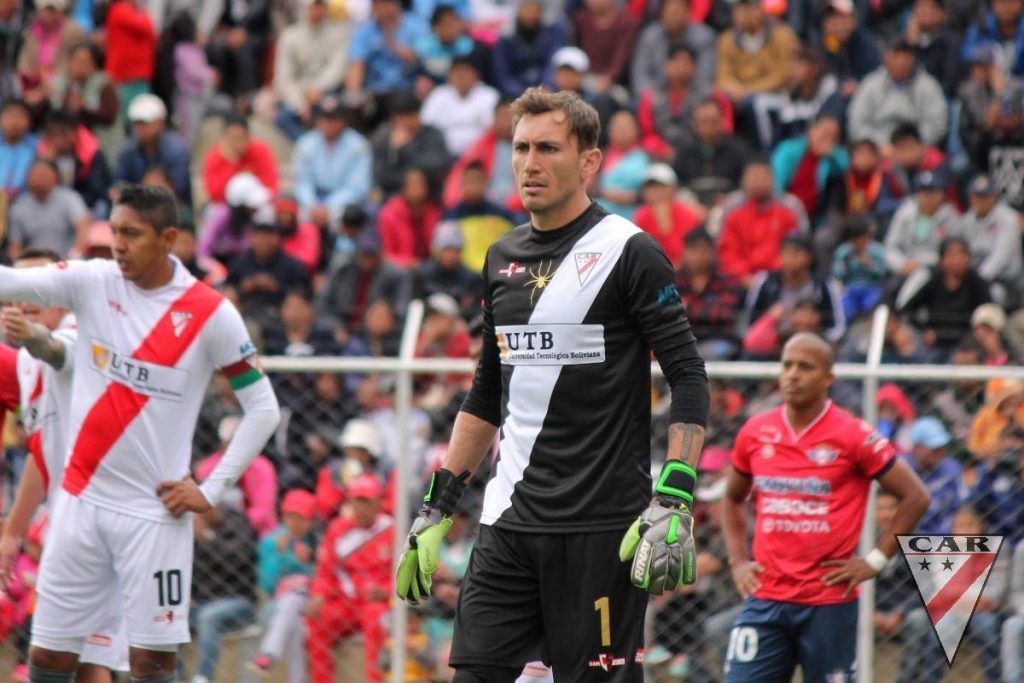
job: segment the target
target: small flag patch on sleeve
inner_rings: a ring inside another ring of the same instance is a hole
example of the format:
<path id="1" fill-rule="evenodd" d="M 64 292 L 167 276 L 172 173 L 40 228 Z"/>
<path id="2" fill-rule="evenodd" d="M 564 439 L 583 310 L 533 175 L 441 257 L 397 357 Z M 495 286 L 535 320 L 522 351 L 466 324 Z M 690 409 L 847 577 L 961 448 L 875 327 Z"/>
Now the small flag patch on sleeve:
<path id="1" fill-rule="evenodd" d="M 238 391 L 253 384 L 261 378 L 263 374 L 259 368 L 255 366 L 253 362 L 255 357 L 252 356 L 222 368 L 223 373 L 227 378 L 233 391 Z"/>

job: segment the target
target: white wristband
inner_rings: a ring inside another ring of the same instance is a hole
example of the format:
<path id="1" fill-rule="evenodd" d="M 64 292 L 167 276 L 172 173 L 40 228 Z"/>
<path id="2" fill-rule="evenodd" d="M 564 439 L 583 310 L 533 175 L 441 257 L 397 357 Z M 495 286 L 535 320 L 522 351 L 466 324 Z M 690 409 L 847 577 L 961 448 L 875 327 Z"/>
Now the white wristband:
<path id="1" fill-rule="evenodd" d="M 887 564 L 889 558 L 882 551 L 877 548 L 873 548 L 864 559 L 867 564 L 873 568 L 876 574 L 880 572 Z"/>

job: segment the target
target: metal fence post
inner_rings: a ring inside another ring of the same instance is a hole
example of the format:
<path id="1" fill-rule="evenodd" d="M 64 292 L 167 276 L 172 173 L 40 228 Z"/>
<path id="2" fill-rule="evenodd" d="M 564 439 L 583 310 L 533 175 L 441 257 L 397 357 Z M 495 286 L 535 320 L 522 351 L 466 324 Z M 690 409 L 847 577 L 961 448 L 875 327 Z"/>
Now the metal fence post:
<path id="1" fill-rule="evenodd" d="M 412 300 L 407 309 L 400 350 L 402 368 L 396 374 L 396 401 L 395 408 L 399 426 L 399 458 L 396 464 L 395 495 L 395 524 L 394 551 L 392 577 L 394 576 L 398 562 L 404 549 L 410 515 L 410 502 L 408 494 L 410 459 L 409 455 L 410 437 L 409 418 L 413 401 L 412 363 L 415 357 L 416 346 L 424 315 L 424 303 L 419 300 Z M 395 683 L 403 683 L 405 676 L 407 614 L 405 602 L 392 595 L 391 654 L 391 680 Z"/>
<path id="2" fill-rule="evenodd" d="M 876 308 L 873 317 L 866 363 L 868 372 L 863 381 L 862 415 L 871 426 L 877 424 L 877 398 L 879 382 L 878 370 L 880 365 L 889 313 L 888 307 L 883 305 Z M 872 683 L 874 679 L 874 626 L 875 584 L 873 580 L 861 584 L 858 606 L 858 625 L 856 670 L 858 683 Z M 863 558 L 876 546 L 876 519 L 875 510 L 878 484 L 871 483 L 858 552 Z"/>

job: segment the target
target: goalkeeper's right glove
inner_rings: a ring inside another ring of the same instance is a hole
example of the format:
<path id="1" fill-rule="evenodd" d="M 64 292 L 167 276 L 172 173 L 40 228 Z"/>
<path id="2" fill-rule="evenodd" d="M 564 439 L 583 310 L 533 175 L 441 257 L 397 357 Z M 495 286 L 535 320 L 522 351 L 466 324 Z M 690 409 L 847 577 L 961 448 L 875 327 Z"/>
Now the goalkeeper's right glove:
<path id="1" fill-rule="evenodd" d="M 631 580 L 634 585 L 656 595 L 666 591 L 674 591 L 678 584 L 689 585 L 696 581 L 696 553 L 693 538 L 693 519 L 690 507 L 696 482 L 696 473 L 689 465 L 676 461 L 669 461 L 665 466 L 655 488 L 655 495 L 649 506 L 629 528 L 620 545 L 620 561 L 631 561 Z"/>
<path id="2" fill-rule="evenodd" d="M 439 553 L 441 544 L 453 523 L 451 516 L 465 490 L 469 472 L 465 471 L 458 476 L 443 467 L 434 474 L 422 507 L 410 530 L 406 548 L 399 562 L 396 579 L 396 592 L 400 598 L 412 604 L 416 604 L 429 597 L 433 575 L 440 563 Z"/>

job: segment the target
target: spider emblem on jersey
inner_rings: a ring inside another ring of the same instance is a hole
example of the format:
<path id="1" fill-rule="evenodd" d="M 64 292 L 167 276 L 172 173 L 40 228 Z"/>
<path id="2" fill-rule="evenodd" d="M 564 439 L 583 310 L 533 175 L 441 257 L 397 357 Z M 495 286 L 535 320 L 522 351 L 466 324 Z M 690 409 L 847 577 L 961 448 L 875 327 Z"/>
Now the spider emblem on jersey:
<path id="1" fill-rule="evenodd" d="M 528 273 L 530 277 L 523 285 L 531 288 L 530 301 L 530 305 L 534 306 L 534 298 L 538 290 L 546 288 L 553 277 L 554 273 L 553 263 L 549 261 L 545 268 L 545 261 L 541 261 L 535 269 L 530 269 Z"/>

